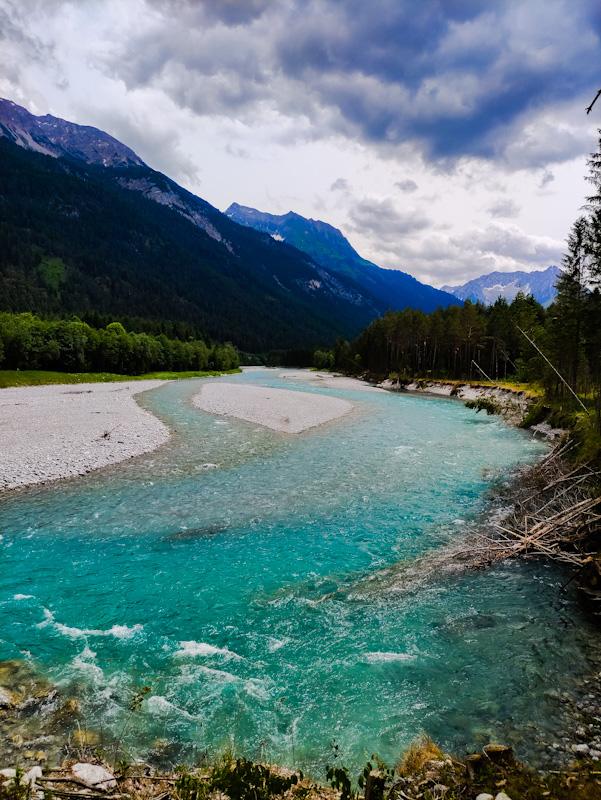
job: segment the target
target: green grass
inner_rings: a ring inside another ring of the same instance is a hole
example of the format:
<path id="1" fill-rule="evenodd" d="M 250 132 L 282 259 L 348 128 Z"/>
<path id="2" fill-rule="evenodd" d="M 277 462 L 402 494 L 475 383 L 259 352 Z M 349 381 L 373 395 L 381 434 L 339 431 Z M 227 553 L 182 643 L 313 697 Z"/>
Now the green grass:
<path id="1" fill-rule="evenodd" d="M 72 384 L 104 382 L 142 380 L 153 379 L 170 380 L 211 377 L 239 373 L 239 369 L 225 371 L 218 371 L 154 372 L 141 375 L 126 375 L 110 373 L 74 373 L 33 370 L 0 370 L 0 388 L 56 384 Z"/>

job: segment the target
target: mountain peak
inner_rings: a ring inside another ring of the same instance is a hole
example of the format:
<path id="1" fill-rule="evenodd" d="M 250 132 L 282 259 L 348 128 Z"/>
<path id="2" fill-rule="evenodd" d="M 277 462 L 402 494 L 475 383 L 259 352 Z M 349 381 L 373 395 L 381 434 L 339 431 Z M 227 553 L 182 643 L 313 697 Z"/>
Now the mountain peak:
<path id="1" fill-rule="evenodd" d="M 461 285 L 453 286 L 442 286 L 442 290 L 450 293 L 463 300 L 469 300 L 491 305 L 499 298 L 504 298 L 510 302 L 520 293 L 532 295 L 536 300 L 544 306 L 550 305 L 554 300 L 556 293 L 555 285 L 561 269 L 554 264 L 542 270 L 505 272 L 495 271 L 470 280 Z"/>
<path id="2" fill-rule="evenodd" d="M 429 312 L 440 306 L 447 306 L 458 302 L 453 296 L 418 281 L 410 275 L 399 270 L 385 269 L 361 257 L 341 231 L 325 221 L 306 218 L 293 211 L 280 215 L 271 214 L 233 202 L 225 212 L 235 222 L 269 234 L 278 241 L 284 241 L 309 255 L 314 262 L 329 270 L 351 279 L 368 290 L 377 298 L 383 309 L 413 307 Z"/>
<path id="3" fill-rule="evenodd" d="M 132 166 L 146 166 L 135 152 L 105 132 L 91 126 L 79 125 L 48 114 L 37 116 L 10 100 L 0 98 L 0 135 L 5 137 L 24 148 L 55 157 L 71 157 L 86 163 L 109 167 Z"/>

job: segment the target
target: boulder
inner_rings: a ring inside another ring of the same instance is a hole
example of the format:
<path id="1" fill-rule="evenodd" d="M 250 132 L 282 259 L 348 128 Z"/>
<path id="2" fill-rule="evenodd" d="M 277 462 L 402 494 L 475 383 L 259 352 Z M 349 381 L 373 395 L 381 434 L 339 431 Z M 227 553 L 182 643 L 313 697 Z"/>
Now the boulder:
<path id="1" fill-rule="evenodd" d="M 77 763 L 71 767 L 73 775 L 80 781 L 90 788 L 103 791 L 115 788 L 117 784 L 114 775 L 105 768 L 99 765 L 86 763 Z"/>

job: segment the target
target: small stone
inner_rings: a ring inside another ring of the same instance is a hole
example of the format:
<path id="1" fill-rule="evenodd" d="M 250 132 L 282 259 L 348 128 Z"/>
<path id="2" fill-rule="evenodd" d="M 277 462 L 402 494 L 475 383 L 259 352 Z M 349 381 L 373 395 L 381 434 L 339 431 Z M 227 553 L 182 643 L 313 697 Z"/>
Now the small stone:
<path id="1" fill-rule="evenodd" d="M 39 761 L 43 761 L 47 760 L 47 754 L 44 750 L 39 750 L 34 752 L 34 758 Z"/>
<path id="2" fill-rule="evenodd" d="M 19 698 L 15 694 L 15 693 L 3 687 L 0 687 L 0 708 L 10 708 L 15 707 L 18 703 Z"/>
<path id="3" fill-rule="evenodd" d="M 22 782 L 26 785 L 30 786 L 33 788 L 35 787 L 36 779 L 42 777 L 42 769 L 38 766 L 34 766 L 27 772 L 23 775 Z"/>
<path id="4" fill-rule="evenodd" d="M 578 755 L 587 755 L 590 750 L 589 746 L 586 744 L 574 744 L 571 748 L 572 752 L 576 753 Z"/>
<path id="5" fill-rule="evenodd" d="M 486 793 L 480 793 L 476 798 L 476 800 L 494 800 L 494 796 L 492 794 Z"/>
<path id="6" fill-rule="evenodd" d="M 16 769 L 12 768 L 3 768 L 5 769 L 0 769 L 0 776 L 1 776 L 8 779 L 14 779 L 16 776 Z"/>
<path id="7" fill-rule="evenodd" d="M 72 771 L 75 777 L 90 788 L 105 791 L 116 787 L 116 780 L 113 774 L 100 765 L 84 763 L 78 763 L 72 766 Z"/>
<path id="8" fill-rule="evenodd" d="M 494 800 L 511 800 L 511 799 L 504 791 L 500 791 L 496 796 Z"/>

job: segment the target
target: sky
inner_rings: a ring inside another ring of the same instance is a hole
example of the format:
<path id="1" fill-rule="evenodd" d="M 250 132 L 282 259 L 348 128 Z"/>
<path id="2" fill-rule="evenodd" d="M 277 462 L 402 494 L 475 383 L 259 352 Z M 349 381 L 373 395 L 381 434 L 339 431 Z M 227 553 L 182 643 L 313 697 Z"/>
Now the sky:
<path id="1" fill-rule="evenodd" d="M 103 129 L 133 148 L 147 162 L 222 210 L 234 201 L 276 214 L 292 211 L 338 226 L 362 255 L 385 267 L 402 269 L 433 285 L 456 284 L 493 270 L 538 269 L 560 262 L 566 237 L 586 198 L 586 154 L 595 149 L 601 121 L 601 101 L 588 117 L 584 110 L 601 86 L 601 2 L 593 0 L 251 0 L 0 0 L 0 94 L 41 115 L 46 113 Z"/>

